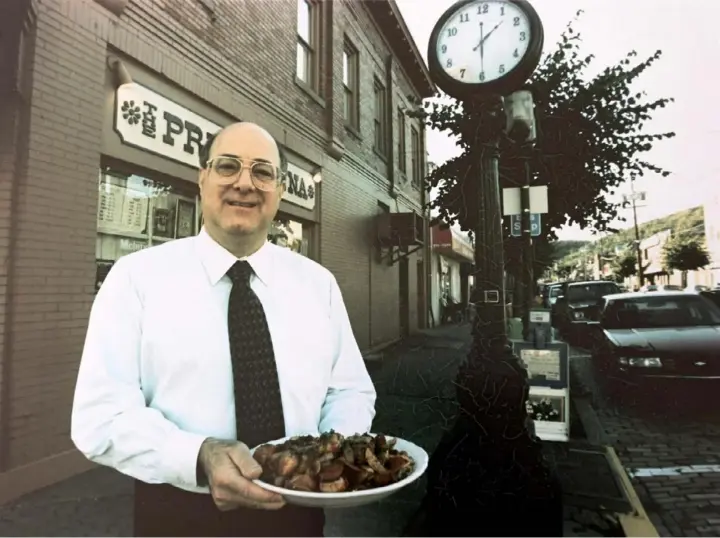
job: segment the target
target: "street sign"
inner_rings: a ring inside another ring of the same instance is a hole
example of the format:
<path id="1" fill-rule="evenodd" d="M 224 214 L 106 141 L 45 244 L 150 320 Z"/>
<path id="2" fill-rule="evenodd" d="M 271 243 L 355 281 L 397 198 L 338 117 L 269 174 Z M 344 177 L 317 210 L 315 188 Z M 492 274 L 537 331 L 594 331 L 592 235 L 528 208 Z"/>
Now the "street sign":
<path id="1" fill-rule="evenodd" d="M 522 215 L 511 215 L 511 237 L 522 237 Z M 531 231 L 531 236 L 536 237 L 540 235 L 541 229 L 541 214 L 537 213 L 530 213 Z"/>
<path id="2" fill-rule="evenodd" d="M 522 213 L 521 202 L 521 188 L 503 188 L 503 215 L 518 215 Z M 530 209 L 531 213 L 537 213 L 541 214 L 548 213 L 548 201 L 547 186 L 534 186 L 529 188 L 530 202 Z"/>

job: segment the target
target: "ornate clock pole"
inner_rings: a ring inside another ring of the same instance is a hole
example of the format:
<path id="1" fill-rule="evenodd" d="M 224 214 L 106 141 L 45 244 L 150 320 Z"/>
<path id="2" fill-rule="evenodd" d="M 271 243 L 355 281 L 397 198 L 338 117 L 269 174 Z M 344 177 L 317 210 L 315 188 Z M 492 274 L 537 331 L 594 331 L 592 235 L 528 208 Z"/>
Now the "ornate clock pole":
<path id="1" fill-rule="evenodd" d="M 506 329 L 502 213 L 498 168 L 499 140 L 504 136 L 521 139 L 529 127 L 520 122 L 509 121 L 508 133 L 502 98 L 523 87 L 539 63 L 544 39 L 542 23 L 528 0 L 459 0 L 438 19 L 430 38 L 428 56 L 430 70 L 435 82 L 446 94 L 461 101 L 464 114 L 476 116 L 474 124 L 478 125 L 470 151 L 474 158 L 462 181 L 469 196 L 468 205 L 476 211 L 475 246 L 475 294 L 473 298 L 477 313 L 473 328 L 473 346 L 456 379 L 456 391 L 460 412 L 451 430 L 446 433 L 432 457 L 428 471 L 428 486 L 421 510 L 406 534 L 418 536 L 502 536 L 562 536 L 562 508 L 558 488 L 543 458 L 540 441 L 535 435 L 525 407 L 528 396 L 527 372 L 510 349 Z"/>

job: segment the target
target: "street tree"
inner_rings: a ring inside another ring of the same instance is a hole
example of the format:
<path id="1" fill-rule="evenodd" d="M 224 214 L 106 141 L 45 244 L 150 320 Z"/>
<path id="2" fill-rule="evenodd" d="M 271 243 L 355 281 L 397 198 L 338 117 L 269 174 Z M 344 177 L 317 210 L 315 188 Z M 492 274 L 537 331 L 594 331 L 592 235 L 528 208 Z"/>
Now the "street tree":
<path id="1" fill-rule="evenodd" d="M 611 265 L 613 274 L 617 276 L 621 281 L 637 274 L 637 256 L 632 251 L 624 251 L 614 259 Z"/>
<path id="2" fill-rule="evenodd" d="M 531 185 L 548 185 L 549 213 L 542 216 L 542 235 L 536 239 L 535 274 L 539 274 L 552 263 L 552 257 L 542 245 L 556 238 L 555 230 L 569 223 L 595 231 L 613 231 L 609 224 L 617 218 L 621 204 L 612 202 L 608 197 L 630 175 L 642 176 L 649 172 L 665 177 L 669 172 L 647 161 L 644 156 L 656 142 L 673 137 L 674 133 L 649 133 L 646 126 L 656 111 L 672 102 L 670 98 L 648 99 L 644 92 L 635 88 L 641 75 L 662 56 L 660 50 L 643 61 L 638 61 L 636 52 L 631 52 L 616 65 L 609 66 L 590 80 L 585 74 L 595 58 L 592 54 L 582 55 L 580 35 L 572 27 L 582 12 L 578 12 L 577 16 L 567 27 L 555 49 L 548 54 L 528 83 L 534 95 L 538 137 L 533 149 L 522 148 L 507 139 L 500 140 L 500 188 L 522 186 L 526 180 L 524 161 L 529 157 L 531 165 Z M 415 113 L 425 119 L 427 126 L 456 137 L 463 153 L 434 168 L 427 178 L 428 186 L 438 191 L 429 205 L 437 211 L 439 219 L 446 222 L 458 222 L 462 229 L 472 232 L 477 225 L 478 211 L 475 193 L 476 173 L 470 174 L 484 149 L 473 143 L 478 132 L 502 129 L 493 107 L 480 107 L 472 113 L 464 113 L 461 103 L 447 99 L 435 99 Z M 521 264 L 513 262 L 519 258 L 522 244 L 518 239 L 506 239 L 504 243 L 508 272 L 519 274 Z"/>
<path id="3" fill-rule="evenodd" d="M 676 235 L 669 240 L 663 247 L 663 264 L 667 270 L 678 270 L 682 272 L 682 283 L 683 287 L 687 285 L 687 272 L 700 269 L 710 264 L 710 256 L 707 250 L 698 238 L 689 238 Z"/>

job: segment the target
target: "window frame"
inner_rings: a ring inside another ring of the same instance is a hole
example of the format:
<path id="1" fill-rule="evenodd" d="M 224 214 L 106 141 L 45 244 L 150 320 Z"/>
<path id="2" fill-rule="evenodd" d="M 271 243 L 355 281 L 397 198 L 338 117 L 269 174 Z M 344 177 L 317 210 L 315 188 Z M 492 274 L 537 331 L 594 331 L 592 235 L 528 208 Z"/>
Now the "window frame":
<path id="1" fill-rule="evenodd" d="M 411 127 L 411 152 L 412 156 L 411 158 L 412 162 L 411 167 L 411 185 L 420 190 L 422 182 L 422 151 L 420 139 L 420 132 L 413 124 Z"/>
<path id="2" fill-rule="evenodd" d="M 388 131 L 387 108 L 388 100 L 386 87 L 379 78 L 375 75 L 373 84 L 374 90 L 374 132 L 373 149 L 382 157 L 387 157 L 388 149 Z"/>
<path id="3" fill-rule="evenodd" d="M 305 85 L 310 89 L 319 95 L 321 90 L 320 83 L 321 60 L 322 54 L 321 48 L 322 22 L 322 3 L 317 0 L 297 0 L 296 9 L 296 57 L 295 76 L 296 80 Z M 300 22 L 298 15 L 301 1 L 308 7 L 308 40 L 302 37 L 299 26 Z M 304 50 L 305 66 L 305 72 L 301 75 L 299 71 L 300 66 L 298 62 L 298 57 L 300 49 Z"/>
<path id="4" fill-rule="evenodd" d="M 401 173 L 407 175 L 407 142 L 406 137 L 407 125 L 405 112 L 402 108 L 398 108 L 398 115 L 397 113 L 398 121 L 398 149 L 397 147 L 398 155 L 398 168 Z"/>
<path id="5" fill-rule="evenodd" d="M 360 120 L 359 119 L 359 85 L 359 53 L 357 47 L 346 37 L 344 41 L 343 52 L 343 71 L 342 75 L 343 91 L 343 113 L 345 126 L 359 131 Z M 345 80 L 345 66 L 346 58 L 348 69 L 348 81 Z M 350 117 L 348 117 L 348 107 L 350 110 Z M 351 102 L 348 106 L 348 98 Z"/>

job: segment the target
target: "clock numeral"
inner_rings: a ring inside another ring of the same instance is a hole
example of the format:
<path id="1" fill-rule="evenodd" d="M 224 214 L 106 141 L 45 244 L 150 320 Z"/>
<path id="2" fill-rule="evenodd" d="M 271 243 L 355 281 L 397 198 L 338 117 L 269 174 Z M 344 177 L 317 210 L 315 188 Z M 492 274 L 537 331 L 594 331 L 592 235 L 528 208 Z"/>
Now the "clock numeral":
<path id="1" fill-rule="evenodd" d="M 442 54 L 447 53 L 447 45 L 442 45 L 441 50 Z"/>
<path id="2" fill-rule="evenodd" d="M 448 37 L 456 36 L 458 31 L 456 27 L 452 27 L 447 29 L 448 35 Z"/>
<path id="3" fill-rule="evenodd" d="M 467 69 L 460 69 L 460 72 L 461 78 L 465 78 L 464 77 L 466 70 Z"/>
<path id="4" fill-rule="evenodd" d="M 520 24 L 520 17 L 514 17 L 513 20 L 513 26 L 519 26 Z"/>
<path id="5" fill-rule="evenodd" d="M 477 15 L 478 14 L 486 14 L 489 12 L 489 8 L 488 4 L 480 4 L 478 7 Z"/>
<path id="6" fill-rule="evenodd" d="M 448 59 L 446 63 L 446 67 L 449 68 L 451 68 L 453 64 L 452 59 Z"/>
<path id="7" fill-rule="evenodd" d="M 460 15 L 460 23 L 469 22 L 469 15 L 468 13 L 464 13 Z"/>
<path id="8" fill-rule="evenodd" d="M 527 37 L 526 32 L 520 32 L 520 41 L 526 41 Z"/>
<path id="9" fill-rule="evenodd" d="M 513 53 L 513 57 L 518 58 L 519 56 L 519 52 L 517 48 L 516 48 Z"/>
<path id="10" fill-rule="evenodd" d="M 486 77 L 484 72 L 480 72 L 478 77 L 480 82 L 486 81 L 485 80 Z"/>
<path id="11" fill-rule="evenodd" d="M 499 72 L 500 74 L 504 74 L 506 70 L 505 71 L 505 66 L 504 64 L 500 64 L 499 68 Z"/>
<path id="12" fill-rule="evenodd" d="M 500 11 L 501 9 L 500 15 L 503 16 L 505 15 L 505 7 L 503 6 L 501 6 Z"/>

